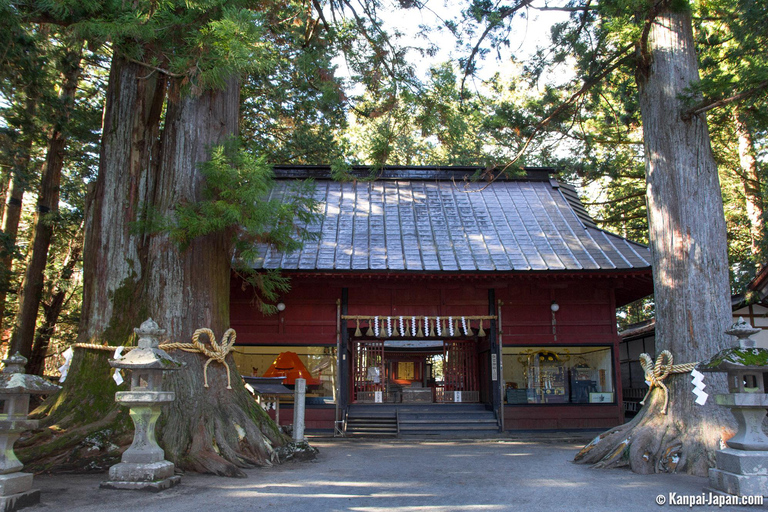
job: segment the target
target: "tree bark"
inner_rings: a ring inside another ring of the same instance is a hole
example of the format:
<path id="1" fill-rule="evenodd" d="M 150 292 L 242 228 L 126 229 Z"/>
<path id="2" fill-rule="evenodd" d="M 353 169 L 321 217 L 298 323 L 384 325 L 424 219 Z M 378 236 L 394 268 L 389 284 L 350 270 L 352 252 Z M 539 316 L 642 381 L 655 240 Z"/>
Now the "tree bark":
<path id="1" fill-rule="evenodd" d="M 763 265 L 765 256 L 764 243 L 764 220 L 763 201 L 753 138 L 748 122 L 747 115 L 741 110 L 737 108 L 734 113 L 734 123 L 738 139 L 740 167 L 742 172 L 741 177 L 744 189 L 747 215 L 750 223 L 750 236 L 752 253 L 757 259 L 757 263 Z"/>
<path id="2" fill-rule="evenodd" d="M 84 265 L 84 300 L 79 337 L 81 342 L 127 345 L 133 337 L 133 329 L 150 316 L 168 331 L 169 341 L 188 342 L 196 328 L 209 327 L 220 337 L 229 323 L 229 306 L 231 253 L 228 240 L 220 233 L 193 240 L 183 253 L 170 239 L 167 232 L 157 230 L 150 221 L 169 216 L 177 204 L 200 200 L 203 180 L 199 165 L 209 158 L 209 148 L 238 132 L 239 82 L 231 79 L 224 89 L 192 95 L 180 93 L 180 84 L 117 56 L 113 60 L 105 110 L 100 170 L 87 223 Z M 227 356 L 233 389 L 227 389 L 227 369 L 215 361 L 208 368 L 208 389 L 203 384 L 203 366 L 208 359 L 201 354 L 176 351 L 172 355 L 185 363 L 185 368 L 165 378 L 166 387 L 176 392 L 176 399 L 162 414 L 157 434 L 167 458 L 183 469 L 232 476 L 244 476 L 240 468 L 268 464 L 282 456 L 279 448 L 289 441 L 245 390 L 231 355 Z M 38 413 L 46 414 L 46 426 L 76 415 L 60 397 L 52 397 Z M 105 363 L 88 355 L 90 351 L 77 349 L 72 365 L 87 373 L 91 365 Z M 27 456 L 38 460 L 55 458 L 60 449 L 52 440 L 48 453 L 28 442 Z M 71 401 L 83 392 L 78 375 L 71 373 L 61 394 Z M 114 423 L 83 428 L 84 434 L 122 428 L 123 422 L 116 415 Z M 111 383 L 106 383 L 100 393 L 115 392 Z M 115 406 L 99 415 L 114 413 Z"/>
<path id="3" fill-rule="evenodd" d="M 684 107 L 679 97 L 687 87 L 698 81 L 698 66 L 694 48 L 690 13 L 666 2 L 652 21 L 648 39 L 649 66 L 638 74 L 639 90 L 645 147 L 649 232 L 653 267 L 656 310 L 656 351 L 669 350 L 677 363 L 696 362 L 709 357 L 730 344 L 723 332 L 731 321 L 726 232 L 719 180 L 711 149 L 706 120 L 700 115 L 685 121 L 681 117 Z M 668 415 L 661 414 L 662 392 L 656 387 L 640 414 L 631 422 L 602 435 L 581 451 L 576 460 L 606 467 L 628 465 L 637 473 L 683 472 L 705 476 L 714 462 L 714 452 L 732 433 L 733 421 L 726 409 L 719 407 L 711 399 L 704 407 L 694 404 L 689 374 L 670 375 L 665 382 L 670 391 Z M 708 394 L 726 391 L 724 378 L 709 374 L 706 380 Z"/>
<path id="4" fill-rule="evenodd" d="M 63 60 L 64 65 L 63 86 L 59 97 L 63 110 L 57 119 L 48 142 L 47 153 L 38 197 L 32 246 L 19 299 L 19 308 L 10 346 L 10 354 L 18 353 L 27 358 L 31 357 L 35 327 L 45 279 L 44 273 L 48 260 L 48 251 L 52 240 L 58 209 L 60 186 L 67 139 L 65 126 L 68 122 L 73 108 L 81 69 L 82 43 L 78 48 L 67 53 Z"/>

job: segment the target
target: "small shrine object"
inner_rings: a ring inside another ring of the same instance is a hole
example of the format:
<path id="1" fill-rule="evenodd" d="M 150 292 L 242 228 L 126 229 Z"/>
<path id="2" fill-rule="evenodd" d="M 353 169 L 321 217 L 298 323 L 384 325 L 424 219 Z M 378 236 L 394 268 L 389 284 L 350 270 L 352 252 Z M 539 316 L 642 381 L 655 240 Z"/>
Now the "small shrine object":
<path id="1" fill-rule="evenodd" d="M 768 395 L 765 390 L 764 380 L 768 371 L 768 350 L 757 347 L 756 342 L 749 337 L 761 331 L 741 319 L 724 332 L 738 338 L 738 345 L 721 351 L 710 359 L 699 364 L 698 369 L 702 372 L 727 372 L 729 393 L 715 395 L 716 404 L 729 408 L 737 421 L 738 431 L 732 438 L 726 441 L 728 448 L 716 451 L 716 467 L 709 470 L 710 487 L 714 491 L 734 495 L 768 496 L 768 437 L 764 434 L 761 426 L 768 406 Z"/>
<path id="2" fill-rule="evenodd" d="M 275 424 L 280 425 L 280 395 L 294 395 L 293 391 L 282 384 L 286 377 L 281 376 L 275 377 L 256 377 L 242 376 L 244 381 L 251 386 L 257 396 L 256 401 L 266 410 L 270 409 L 270 404 L 274 404 L 275 416 Z"/>
<path id="3" fill-rule="evenodd" d="M 109 365 L 115 368 L 131 370 L 131 391 L 117 391 L 115 401 L 130 408 L 130 414 L 135 426 L 133 444 L 123 453 L 121 462 L 111 467 L 109 471 L 109 480 L 101 483 L 101 488 L 158 491 L 172 487 L 180 482 L 180 476 L 174 475 L 174 464 L 164 459 L 164 451 L 157 443 L 155 436 L 155 426 L 161 412 L 162 406 L 175 400 L 175 393 L 171 391 L 162 391 L 162 381 L 164 372 L 180 369 L 182 365 L 159 347 L 160 338 L 167 332 L 150 318 L 134 331 L 139 337 L 138 346 L 121 359 L 110 360 Z"/>
<path id="4" fill-rule="evenodd" d="M 16 456 L 13 450 L 13 445 L 23 431 L 37 428 L 39 421 L 27 419 L 31 394 L 44 395 L 53 393 L 62 389 L 39 376 L 25 374 L 27 359 L 17 353 L 3 361 L 4 367 L 0 375 L 0 399 L 2 403 L 2 411 L 0 415 L 0 511 L 11 511 L 40 503 L 40 491 L 32 488 L 34 474 L 22 472 L 23 465 Z"/>

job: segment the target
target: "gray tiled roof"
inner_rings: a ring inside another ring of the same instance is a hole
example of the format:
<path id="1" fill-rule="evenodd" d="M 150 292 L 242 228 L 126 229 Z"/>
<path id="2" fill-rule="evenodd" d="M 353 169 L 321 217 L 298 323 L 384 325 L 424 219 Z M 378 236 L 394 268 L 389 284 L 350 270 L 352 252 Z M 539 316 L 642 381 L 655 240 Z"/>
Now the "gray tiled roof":
<path id="1" fill-rule="evenodd" d="M 500 271 L 589 270 L 646 269 L 650 267 L 650 255 L 647 248 L 596 228 L 571 188 L 561 187 L 555 180 L 518 180 L 471 184 L 468 190 L 452 181 L 395 179 L 371 181 L 344 182 L 322 179 L 314 182 L 314 196 L 323 211 L 322 219 L 310 230 L 320 233 L 319 240 L 307 242 L 301 250 L 286 254 L 264 246 L 261 258 L 253 264 L 257 268 L 280 268 L 286 270 Z M 291 180 L 278 180 L 272 198 L 284 194 Z"/>

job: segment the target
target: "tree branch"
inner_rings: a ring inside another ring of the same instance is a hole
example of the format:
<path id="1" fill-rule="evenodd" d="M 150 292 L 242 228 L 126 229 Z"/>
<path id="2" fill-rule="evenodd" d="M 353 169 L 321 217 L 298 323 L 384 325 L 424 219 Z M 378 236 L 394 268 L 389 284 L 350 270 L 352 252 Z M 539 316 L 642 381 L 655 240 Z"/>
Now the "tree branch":
<path id="1" fill-rule="evenodd" d="M 489 24 L 481 35 L 471 52 L 465 64 L 460 90 L 462 96 L 465 89 L 465 85 L 466 79 L 469 74 L 476 55 L 479 51 L 482 43 L 491 31 L 500 25 L 503 20 L 517 12 L 521 9 L 530 5 L 533 0 L 522 0 L 517 6 L 504 9 L 499 12 L 499 19 L 496 21 Z"/>
<path id="2" fill-rule="evenodd" d="M 123 54 L 123 58 L 132 63 L 137 64 L 166 75 L 170 77 L 177 78 L 183 78 L 187 75 L 174 73 L 162 68 L 155 66 L 149 64 L 129 57 Z M 151 74 L 150 75 L 143 78 L 148 78 Z"/>
<path id="3" fill-rule="evenodd" d="M 705 101 L 689 109 L 682 114 L 682 119 L 686 121 L 690 120 L 693 116 L 697 116 L 710 110 L 721 107 L 740 100 L 745 99 L 767 88 L 768 88 L 768 80 L 765 80 L 753 88 L 748 90 L 726 98 L 714 101 L 711 100 Z"/>
<path id="4" fill-rule="evenodd" d="M 571 12 L 583 12 L 596 11 L 599 9 L 596 7 L 587 6 L 573 7 L 548 7 L 550 6 L 539 7 L 531 5 L 530 7 L 535 10 L 542 11 L 548 11 Z"/>
<path id="5" fill-rule="evenodd" d="M 644 197 L 646 194 L 645 190 L 631 194 L 610 200 L 604 201 L 588 202 L 583 204 L 588 206 L 607 205 L 614 204 L 631 199 L 639 197 Z"/>

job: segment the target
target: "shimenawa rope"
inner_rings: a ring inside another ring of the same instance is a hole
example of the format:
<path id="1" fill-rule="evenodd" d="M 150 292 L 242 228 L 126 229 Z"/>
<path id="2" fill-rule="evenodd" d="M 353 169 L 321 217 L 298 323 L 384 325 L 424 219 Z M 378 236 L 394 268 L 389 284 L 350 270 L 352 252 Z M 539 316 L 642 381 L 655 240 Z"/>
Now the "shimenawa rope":
<path id="1" fill-rule="evenodd" d="M 159 345 L 165 350 L 171 350 L 178 349 L 187 352 L 198 352 L 203 354 L 209 358 L 204 365 L 204 387 L 208 388 L 207 371 L 208 366 L 212 361 L 216 361 L 226 366 L 228 383 L 227 389 L 232 389 L 231 384 L 230 369 L 225 358 L 234 345 L 236 337 L 236 333 L 234 329 L 228 329 L 224 334 L 220 344 L 216 342 L 214 332 L 207 328 L 202 328 L 195 331 L 192 338 L 192 343 L 182 343 L 172 342 Z M 198 340 L 202 334 L 207 335 L 211 345 L 211 349 Z"/>
<path id="2" fill-rule="evenodd" d="M 234 345 L 236 337 L 236 333 L 234 329 L 228 329 L 224 334 L 220 344 L 216 342 L 214 332 L 207 328 L 196 329 L 192 337 L 192 343 L 169 342 L 161 344 L 159 347 L 165 350 L 173 350 L 178 349 L 186 352 L 201 353 L 209 358 L 204 365 L 204 387 L 208 388 L 207 371 L 208 366 L 212 361 L 216 361 L 226 366 L 227 372 L 228 384 L 227 389 L 231 389 L 231 382 L 230 369 L 225 359 L 227 355 L 232 349 Z M 115 346 L 81 343 L 72 344 L 73 347 L 114 352 L 117 347 Z M 207 335 L 210 342 L 211 348 L 209 348 L 199 340 L 200 336 L 204 334 Z M 125 347 L 124 352 L 127 352 L 137 347 Z"/>
<path id="3" fill-rule="evenodd" d="M 640 404 L 644 405 L 646 400 L 654 387 L 660 387 L 664 394 L 664 405 L 662 410 L 662 414 L 667 414 L 669 396 L 668 395 L 668 389 L 663 382 L 669 374 L 676 374 L 689 373 L 699 364 L 698 362 L 673 365 L 673 356 L 671 352 L 664 350 L 658 355 L 655 364 L 649 354 L 644 353 L 640 355 L 640 363 L 645 373 L 645 379 L 649 386 L 648 390 Z"/>

